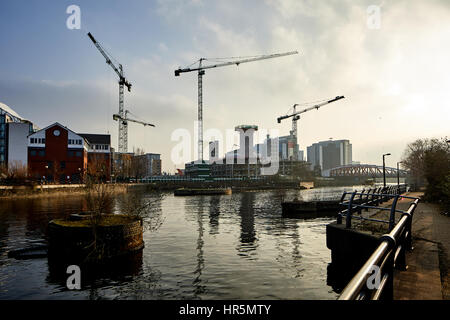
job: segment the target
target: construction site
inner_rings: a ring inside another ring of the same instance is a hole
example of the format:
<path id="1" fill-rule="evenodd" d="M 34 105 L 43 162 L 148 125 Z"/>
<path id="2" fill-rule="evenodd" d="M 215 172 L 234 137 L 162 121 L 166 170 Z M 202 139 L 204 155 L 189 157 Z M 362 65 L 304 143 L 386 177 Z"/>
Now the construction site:
<path id="1" fill-rule="evenodd" d="M 133 123 L 147 127 L 155 127 L 154 124 L 130 117 L 131 111 L 125 108 L 125 90 L 131 94 L 132 83 L 125 77 L 123 65 L 113 58 L 89 31 L 87 35 L 117 77 L 119 86 L 118 97 L 119 104 L 118 112 L 110 115 L 118 124 L 118 135 L 117 150 L 112 146 L 110 134 L 77 134 L 67 126 L 56 123 L 41 129 L 24 119 L 17 115 L 15 111 L 5 105 L 2 109 L 3 135 L 7 138 L 2 141 L 4 154 L 0 154 L 0 163 L 9 170 L 24 168 L 28 171 L 28 177 L 42 183 L 80 183 L 88 176 L 100 172 L 101 180 L 111 182 L 152 182 L 173 180 L 178 181 L 190 180 L 194 182 L 209 181 L 240 181 L 245 180 L 259 184 L 262 180 L 267 181 L 269 176 L 286 177 L 310 180 L 317 175 L 317 166 L 308 162 L 303 151 L 299 149 L 297 123 L 300 119 L 300 115 L 309 111 L 315 110 L 344 98 L 340 96 L 328 100 L 294 104 L 287 114 L 280 116 L 276 119 L 278 123 L 286 119 L 292 118 L 292 128 L 287 136 L 273 137 L 267 136 L 262 144 L 254 144 L 254 134 L 258 129 L 258 125 L 244 125 L 236 126 L 235 131 L 240 134 L 238 149 L 227 151 L 222 158 L 219 154 L 219 145 L 222 141 L 209 141 L 209 159 L 204 159 L 203 118 L 203 78 L 205 70 L 229 66 L 237 66 L 247 63 L 296 55 L 297 51 L 275 54 L 247 57 L 242 59 L 224 58 L 226 62 L 210 64 L 207 58 L 201 58 L 193 66 L 176 69 L 174 73 L 176 77 L 189 72 L 197 72 L 198 77 L 197 146 L 197 158 L 185 164 L 185 168 L 177 169 L 175 173 L 162 173 L 162 158 L 160 154 L 150 153 L 144 154 L 139 148 L 128 153 L 128 124 Z M 30 127 L 21 131 L 13 130 L 14 123 L 30 123 Z M 341 159 L 338 165 L 349 165 L 351 161 Z M 298 110 L 302 105 L 308 108 Z M 276 166 L 275 170 L 265 170 L 271 168 Z"/>

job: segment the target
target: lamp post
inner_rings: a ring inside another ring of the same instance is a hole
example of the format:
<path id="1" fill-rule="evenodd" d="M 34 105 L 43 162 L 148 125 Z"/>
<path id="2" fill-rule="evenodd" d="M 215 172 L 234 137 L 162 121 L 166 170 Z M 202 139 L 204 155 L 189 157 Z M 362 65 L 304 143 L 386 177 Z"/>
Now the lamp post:
<path id="1" fill-rule="evenodd" d="M 387 154 L 383 154 L 383 186 L 386 187 L 386 183 L 385 168 L 385 156 L 388 156 L 392 154 L 388 153 Z"/>
<path id="2" fill-rule="evenodd" d="M 400 184 L 400 179 L 399 168 L 399 164 L 402 163 L 401 161 L 399 162 L 397 162 L 397 184 L 398 188 Z"/>
<path id="3" fill-rule="evenodd" d="M 47 185 L 49 174 L 49 168 L 50 168 L 48 164 L 46 165 L 45 166 L 45 170 L 46 168 L 45 173 L 45 177 L 44 181 Z"/>

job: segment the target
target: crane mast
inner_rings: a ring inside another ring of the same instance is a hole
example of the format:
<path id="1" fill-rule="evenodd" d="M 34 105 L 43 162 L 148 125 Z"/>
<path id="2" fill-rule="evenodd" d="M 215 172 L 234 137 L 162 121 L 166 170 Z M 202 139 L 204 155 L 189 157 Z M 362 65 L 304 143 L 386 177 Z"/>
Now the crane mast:
<path id="1" fill-rule="evenodd" d="M 125 117 L 124 110 L 124 87 L 126 86 L 129 92 L 131 92 L 131 84 L 124 76 L 123 68 L 120 63 L 118 68 L 111 60 L 109 56 L 99 43 L 96 40 L 90 32 L 87 34 L 96 47 L 106 60 L 106 63 L 111 66 L 111 67 L 119 77 L 119 111 L 118 115 L 123 118 Z M 128 148 L 128 132 L 126 122 L 122 121 L 119 121 L 118 144 L 118 152 L 127 152 Z"/>
<path id="2" fill-rule="evenodd" d="M 298 115 L 294 116 L 293 115 L 292 124 L 292 134 L 295 142 L 296 140 L 297 142 L 297 122 L 300 118 L 300 116 Z M 294 105 L 293 108 L 294 114 L 296 111 L 296 106 L 298 105 Z"/>
<path id="3" fill-rule="evenodd" d="M 203 162 L 203 77 L 205 74 L 205 70 L 208 69 L 233 65 L 239 66 L 240 64 L 262 60 L 281 57 L 295 54 L 299 53 L 295 51 L 283 53 L 276 54 L 266 55 L 250 58 L 232 61 L 216 64 L 208 65 L 204 66 L 202 62 L 208 59 L 203 58 L 199 59 L 198 67 L 194 68 L 180 68 L 174 71 L 175 76 L 180 76 L 181 72 L 182 73 L 197 71 L 198 73 L 198 160 Z"/>

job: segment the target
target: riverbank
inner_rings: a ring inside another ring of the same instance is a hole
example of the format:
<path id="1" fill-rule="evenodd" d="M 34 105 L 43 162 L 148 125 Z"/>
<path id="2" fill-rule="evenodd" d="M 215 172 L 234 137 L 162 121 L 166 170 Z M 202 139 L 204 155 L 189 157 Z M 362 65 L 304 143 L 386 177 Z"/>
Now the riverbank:
<path id="1" fill-rule="evenodd" d="M 440 207 L 436 204 L 420 201 L 414 213 L 412 224 L 413 251 L 407 252 L 406 259 L 408 267 L 406 271 L 396 271 L 394 277 L 394 300 L 450 300 L 449 276 L 450 266 L 450 236 L 448 231 L 450 230 L 450 217 L 443 215 Z M 378 237 L 387 232 L 387 225 L 368 221 L 359 222 L 355 221 L 353 228 L 370 233 Z M 383 220 L 388 220 L 389 212 L 385 211 L 378 211 L 374 212 L 363 213 L 363 215 L 371 218 Z M 397 209 L 406 210 L 410 202 L 409 200 L 402 200 L 397 205 Z M 423 197 L 423 192 L 411 192 L 404 195 L 414 197 Z M 391 200 L 383 204 L 383 207 L 390 207 L 393 201 Z M 396 220 L 398 220 L 401 214 L 398 214 Z"/>
<path id="2" fill-rule="evenodd" d="M 135 189 L 147 191 L 152 191 L 171 192 L 181 188 L 220 189 L 227 188 L 231 188 L 233 192 L 253 192 L 271 190 L 299 190 L 308 189 L 297 182 L 284 182 L 274 183 L 247 181 L 219 182 L 211 182 L 185 181 L 181 182 L 161 181 L 162 182 L 142 183 L 119 183 L 107 184 L 113 193 L 123 193 L 127 192 L 131 189 Z M 54 197 L 60 197 L 72 195 L 82 195 L 89 191 L 85 184 L 64 184 L 60 185 L 54 184 L 46 185 L 10 186 L 0 186 L 0 199 L 23 198 Z"/>
<path id="3" fill-rule="evenodd" d="M 90 190 L 83 184 L 68 184 L 64 185 L 52 185 L 8 186 L 0 186 L 0 199 L 10 199 L 31 198 L 54 197 L 61 197 L 78 195 L 82 195 L 86 194 Z M 126 193 L 131 185 L 123 184 L 111 184 L 109 186 L 112 193 Z"/>

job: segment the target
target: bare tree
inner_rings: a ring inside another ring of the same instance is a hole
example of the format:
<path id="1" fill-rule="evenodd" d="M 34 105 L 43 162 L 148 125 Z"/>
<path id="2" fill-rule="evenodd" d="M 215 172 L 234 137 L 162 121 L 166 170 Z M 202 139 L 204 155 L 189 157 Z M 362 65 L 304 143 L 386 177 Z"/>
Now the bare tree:
<path id="1" fill-rule="evenodd" d="M 86 248 L 91 250 L 88 256 L 89 258 L 93 256 L 100 259 L 103 255 L 104 249 L 104 244 L 98 236 L 98 228 L 101 223 L 104 214 L 111 211 L 113 200 L 113 192 L 110 185 L 106 184 L 104 180 L 104 172 L 100 168 L 104 165 L 100 159 L 95 159 L 95 157 L 88 168 L 88 174 L 85 179 L 87 192 L 86 193 L 85 198 L 89 212 L 89 221 L 92 228 L 93 236 L 93 242 Z"/>
<path id="2" fill-rule="evenodd" d="M 6 164 L 0 172 L 5 179 L 6 182 L 10 184 L 25 184 L 27 181 L 28 174 L 28 170 L 27 166 L 22 163 L 22 161 L 13 160 L 15 161 L 12 162 L 8 164 L 10 165 L 6 166 Z"/>
<path id="3" fill-rule="evenodd" d="M 449 211 L 450 197 L 450 149 L 447 142 L 448 138 L 442 139 L 419 139 L 408 145 L 404 153 L 402 161 L 403 166 L 408 169 L 411 173 L 417 186 L 426 186 L 425 195 L 425 199 L 442 203 Z"/>
<path id="4" fill-rule="evenodd" d="M 121 212 L 125 214 L 132 215 L 140 217 L 143 221 L 145 230 L 151 231 L 155 231 L 162 225 L 163 221 L 161 206 L 161 202 L 165 196 L 159 193 L 148 196 L 147 197 L 145 193 L 137 191 L 131 192 L 133 193 L 128 193 L 121 198 L 119 205 Z"/>
<path id="5" fill-rule="evenodd" d="M 410 173 L 414 181 L 415 187 L 421 187 L 425 185 L 425 153 L 429 148 L 431 143 L 429 139 L 418 139 L 413 142 L 408 144 L 406 149 L 403 154 L 402 159 L 402 166 L 407 169 Z"/>

